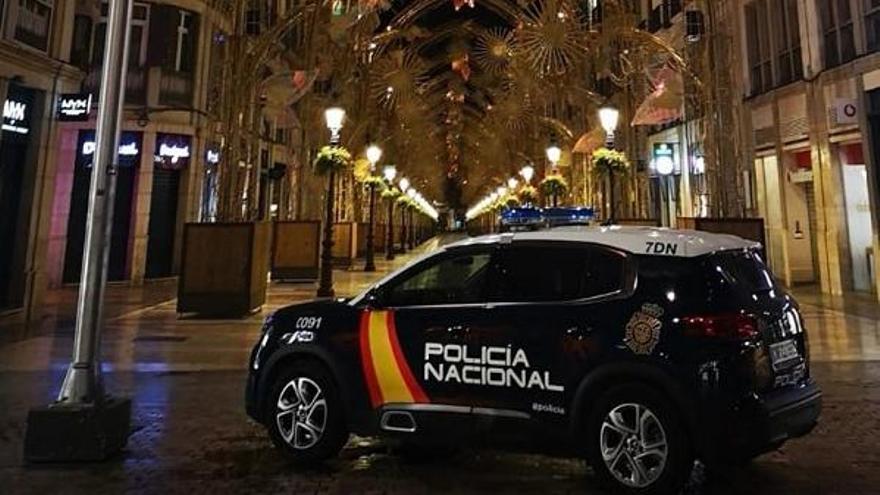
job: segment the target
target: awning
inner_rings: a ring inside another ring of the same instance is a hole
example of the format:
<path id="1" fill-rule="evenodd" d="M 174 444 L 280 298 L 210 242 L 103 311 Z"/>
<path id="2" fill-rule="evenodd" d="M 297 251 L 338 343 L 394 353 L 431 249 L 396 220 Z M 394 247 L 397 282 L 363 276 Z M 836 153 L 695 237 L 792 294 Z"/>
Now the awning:
<path id="1" fill-rule="evenodd" d="M 589 154 L 604 144 L 606 136 L 605 131 L 601 128 L 596 128 L 586 133 L 582 134 L 575 144 L 571 153 Z"/>
<path id="2" fill-rule="evenodd" d="M 660 70 L 654 79 L 655 90 L 649 94 L 637 110 L 632 121 L 632 126 L 643 125 L 660 125 L 678 120 L 682 117 L 683 99 L 683 81 L 681 73 L 667 66 Z"/>

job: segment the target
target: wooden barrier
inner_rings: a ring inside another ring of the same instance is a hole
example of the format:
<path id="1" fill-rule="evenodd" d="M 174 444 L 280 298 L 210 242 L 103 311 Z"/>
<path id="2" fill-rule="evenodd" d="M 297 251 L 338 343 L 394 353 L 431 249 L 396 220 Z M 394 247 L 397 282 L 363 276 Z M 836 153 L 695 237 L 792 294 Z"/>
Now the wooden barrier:
<path id="1" fill-rule="evenodd" d="M 386 238 L 387 234 L 386 225 L 381 223 L 376 223 L 374 226 L 374 252 L 379 253 L 384 252 L 386 244 Z"/>
<path id="2" fill-rule="evenodd" d="M 271 279 L 276 280 L 313 280 L 318 279 L 321 232 L 321 221 L 276 221 L 273 228 L 274 232 L 272 247 Z"/>
<path id="3" fill-rule="evenodd" d="M 356 248 L 355 243 L 356 241 L 355 222 L 338 222 L 334 223 L 333 234 L 333 246 L 331 252 L 334 265 L 340 267 L 348 267 L 352 264 L 352 260 L 356 257 L 355 253 Z"/>
<path id="4" fill-rule="evenodd" d="M 246 222 L 242 223 L 187 223 L 184 227 L 181 273 L 178 284 L 178 296 L 177 313 L 196 313 L 215 316 L 242 316 L 260 308 L 265 303 L 272 231 L 270 224 L 263 222 Z"/>
<path id="5" fill-rule="evenodd" d="M 356 250 L 355 248 L 356 257 L 361 257 L 365 255 L 366 251 L 366 241 L 367 233 L 369 229 L 369 224 L 362 222 L 354 224 L 356 234 L 354 239 Z M 374 249 L 375 247 L 375 238 L 374 240 Z"/>

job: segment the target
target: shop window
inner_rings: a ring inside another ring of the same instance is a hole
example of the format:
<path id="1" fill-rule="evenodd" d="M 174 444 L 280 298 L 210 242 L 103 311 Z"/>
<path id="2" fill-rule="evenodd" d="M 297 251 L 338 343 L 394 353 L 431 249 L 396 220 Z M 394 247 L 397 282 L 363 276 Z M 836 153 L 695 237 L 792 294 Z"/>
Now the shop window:
<path id="1" fill-rule="evenodd" d="M 869 52 L 880 50 L 880 0 L 864 0 L 865 16 L 866 47 Z"/>
<path id="2" fill-rule="evenodd" d="M 854 23 L 851 9 L 850 0 L 818 0 L 818 10 L 821 23 L 822 35 L 824 43 L 824 56 L 825 66 L 830 68 L 850 61 L 856 57 L 854 35 Z"/>
<path id="3" fill-rule="evenodd" d="M 51 23 L 53 7 L 53 0 L 19 0 L 15 29 L 15 39 L 40 50 L 46 51 L 48 47 L 49 35 Z"/>
<path id="4" fill-rule="evenodd" d="M 751 94 L 757 94 L 767 91 L 773 87 L 770 41 L 770 32 L 768 24 L 767 7 L 767 0 L 755 0 L 745 6 L 745 16 L 747 39 L 748 62 L 750 67 L 751 89 Z"/>
<path id="5" fill-rule="evenodd" d="M 778 0 L 771 2 L 772 6 L 773 24 L 778 27 L 775 31 L 775 40 L 777 67 L 776 78 L 777 85 L 783 85 L 801 79 L 803 75 L 803 67 L 801 53 L 801 47 L 797 5 L 798 0 Z"/>

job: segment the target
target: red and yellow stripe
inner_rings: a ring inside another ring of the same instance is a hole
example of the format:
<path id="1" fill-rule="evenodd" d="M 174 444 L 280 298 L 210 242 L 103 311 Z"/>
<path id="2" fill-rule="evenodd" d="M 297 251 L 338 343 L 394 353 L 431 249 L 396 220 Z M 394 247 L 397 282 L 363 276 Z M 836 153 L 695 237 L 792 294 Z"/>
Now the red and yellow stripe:
<path id="1" fill-rule="evenodd" d="M 364 311 L 361 316 L 360 329 L 360 345 L 363 370 L 371 402 L 374 408 L 389 403 L 425 403 L 429 401 L 410 369 L 398 341 L 393 312 L 389 311 Z"/>

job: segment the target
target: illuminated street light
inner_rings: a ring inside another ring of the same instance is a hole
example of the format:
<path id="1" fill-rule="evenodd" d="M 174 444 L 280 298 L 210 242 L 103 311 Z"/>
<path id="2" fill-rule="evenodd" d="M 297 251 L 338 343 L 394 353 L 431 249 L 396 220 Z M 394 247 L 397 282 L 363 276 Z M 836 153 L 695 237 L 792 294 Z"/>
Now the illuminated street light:
<path id="1" fill-rule="evenodd" d="M 534 175 L 534 169 L 531 165 L 526 165 L 519 172 L 527 184 L 529 184 L 532 179 Z"/>
<path id="2" fill-rule="evenodd" d="M 371 171 L 375 171 L 375 167 L 381 158 L 383 152 L 381 148 L 377 144 L 372 144 L 367 148 L 366 152 L 366 156 L 371 165 Z"/>
<path id="3" fill-rule="evenodd" d="M 554 170 L 557 166 L 557 165 L 561 158 L 562 151 L 556 143 L 552 143 L 546 150 L 546 155 L 548 160 L 552 165 Z"/>
<path id="4" fill-rule="evenodd" d="M 402 177 L 399 181 L 398 183 L 402 193 L 403 192 L 406 193 L 409 188 L 410 184 L 409 180 L 405 177 Z"/>
<path id="5" fill-rule="evenodd" d="M 325 112 L 325 119 L 327 128 L 331 131 L 331 144 L 336 145 L 339 141 L 339 133 L 343 126 L 343 122 L 346 114 L 345 110 L 339 107 L 330 107 Z"/>
<path id="6" fill-rule="evenodd" d="M 518 187 L 519 182 L 516 178 L 512 177 L 508 179 L 507 184 L 507 185 L 510 190 L 514 190 Z"/>
<path id="7" fill-rule="evenodd" d="M 615 132 L 618 126 L 620 111 L 613 106 L 607 105 L 599 109 L 599 117 L 600 123 L 606 134 L 606 147 L 613 148 L 614 142 Z"/>
<path id="8" fill-rule="evenodd" d="M 383 168 L 383 175 L 385 179 L 388 183 L 392 183 L 397 175 L 396 167 L 392 165 L 389 165 Z"/>

